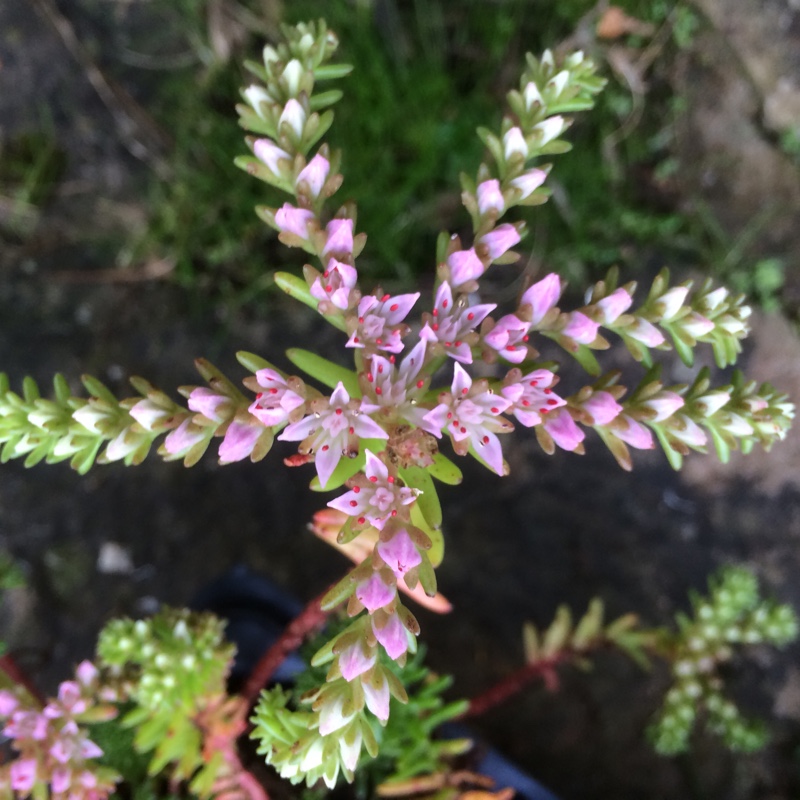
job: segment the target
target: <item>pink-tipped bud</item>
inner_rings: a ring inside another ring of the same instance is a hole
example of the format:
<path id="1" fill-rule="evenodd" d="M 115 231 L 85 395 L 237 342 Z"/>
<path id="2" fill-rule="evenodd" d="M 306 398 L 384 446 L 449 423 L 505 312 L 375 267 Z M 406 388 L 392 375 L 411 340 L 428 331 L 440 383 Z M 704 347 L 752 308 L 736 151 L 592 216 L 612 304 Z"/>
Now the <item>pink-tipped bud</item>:
<path id="1" fill-rule="evenodd" d="M 499 215 L 503 213 L 505 206 L 504 199 L 500 187 L 500 182 L 496 179 L 490 179 L 479 184 L 477 188 L 477 200 L 479 212 L 483 216 L 493 210 Z"/>
<path id="2" fill-rule="evenodd" d="M 475 250 L 472 248 L 465 251 L 458 251 L 451 253 L 447 260 L 451 275 L 451 284 L 454 289 L 469 281 L 476 279 L 482 275 L 485 270 L 484 265 L 476 254 Z"/>
<path id="3" fill-rule="evenodd" d="M 648 347 L 656 347 L 660 345 L 665 341 L 665 337 L 656 327 L 646 320 L 637 316 L 633 325 L 625 328 L 624 333 Z"/>
<path id="4" fill-rule="evenodd" d="M 297 208 L 287 203 L 285 203 L 282 207 L 275 212 L 275 223 L 280 231 L 292 234 L 306 241 L 309 239 L 308 225 L 316 219 L 314 213 L 308 209 Z"/>
<path id="5" fill-rule="evenodd" d="M 284 160 L 291 161 L 292 156 L 269 139 L 261 138 L 254 142 L 253 147 L 255 156 L 267 166 L 274 175 L 280 175 L 280 161 Z"/>
<path id="6" fill-rule="evenodd" d="M 561 285 L 560 278 L 555 273 L 551 273 L 541 280 L 531 286 L 523 295 L 521 299 L 521 305 L 528 305 L 532 307 L 532 316 L 530 322 L 531 326 L 537 326 L 549 311 L 554 308 L 561 294 Z"/>
<path id="7" fill-rule="evenodd" d="M 394 573 L 399 578 L 411 569 L 419 565 L 422 560 L 416 547 L 405 529 L 401 529 L 389 540 L 378 544 L 377 551 L 381 558 Z"/>
<path id="8" fill-rule="evenodd" d="M 600 312 L 601 316 L 600 323 L 606 325 L 611 324 L 631 306 L 632 302 L 632 297 L 624 288 L 618 288 L 611 294 L 596 303 L 596 307 Z"/>
<path id="9" fill-rule="evenodd" d="M 654 445 L 653 437 L 649 429 L 637 421 L 626 415 L 623 415 L 619 417 L 618 426 L 614 431 L 615 435 L 630 446 L 639 449 L 652 449 Z"/>
<path id="10" fill-rule="evenodd" d="M 322 256 L 323 262 L 328 255 L 333 255 L 341 260 L 352 255 L 353 249 L 353 220 L 348 218 L 335 218 L 330 221 L 326 227 L 327 239 L 322 252 Z"/>
<path id="11" fill-rule="evenodd" d="M 291 98 L 287 102 L 280 116 L 278 125 L 279 129 L 284 123 L 287 124 L 297 139 L 301 139 L 306 120 L 306 114 L 305 110 L 298 100 Z"/>
<path id="12" fill-rule="evenodd" d="M 558 447 L 568 451 L 574 451 L 586 436 L 579 428 L 566 408 L 560 408 L 557 412 L 547 415 L 543 420 L 543 426 Z"/>
<path id="13" fill-rule="evenodd" d="M 599 325 L 588 317 L 580 312 L 576 311 L 571 313 L 569 320 L 567 324 L 561 333 L 576 342 L 583 344 L 591 344 L 597 336 Z"/>
<path id="14" fill-rule="evenodd" d="M 357 598 L 365 607 L 370 614 L 392 602 L 396 594 L 395 588 L 386 584 L 378 572 L 374 572 L 369 579 L 363 581 L 357 586 L 355 594 Z"/>
<path id="15" fill-rule="evenodd" d="M 655 422 L 660 422 L 671 417 L 685 404 L 683 398 L 674 392 L 666 391 L 662 391 L 642 403 L 642 406 L 649 408 L 655 412 L 655 417 L 650 421 Z"/>
<path id="16" fill-rule="evenodd" d="M 606 425 L 612 421 L 619 415 L 622 410 L 622 406 L 616 402 L 614 398 L 610 393 L 603 391 L 596 391 L 583 405 L 583 409 L 591 415 L 594 421 L 594 425 Z"/>
<path id="17" fill-rule="evenodd" d="M 253 424 L 244 423 L 235 418 L 230 424 L 226 432 L 218 452 L 220 463 L 227 464 L 242 460 L 250 456 L 261 435 L 264 431 L 264 427 L 253 419 Z"/>
<path id="18" fill-rule="evenodd" d="M 509 181 L 510 185 L 521 192 L 521 196 L 519 200 L 524 200 L 543 184 L 547 176 L 546 171 L 539 169 L 532 169 Z"/>
<path id="19" fill-rule="evenodd" d="M 231 398 L 218 394 L 209 388 L 203 387 L 198 387 L 191 392 L 187 404 L 190 410 L 200 414 L 210 420 L 220 423 L 224 422 L 230 415 L 233 409 Z"/>
<path id="20" fill-rule="evenodd" d="M 510 224 L 502 224 L 486 234 L 481 238 L 480 242 L 487 247 L 489 258 L 493 261 L 501 256 L 520 241 L 520 236 L 515 226 Z"/>
<path id="21" fill-rule="evenodd" d="M 327 179 L 330 168 L 329 160 L 317 153 L 312 159 L 303 169 L 298 175 L 295 187 L 299 187 L 304 181 L 308 188 L 313 199 L 318 197 Z"/>

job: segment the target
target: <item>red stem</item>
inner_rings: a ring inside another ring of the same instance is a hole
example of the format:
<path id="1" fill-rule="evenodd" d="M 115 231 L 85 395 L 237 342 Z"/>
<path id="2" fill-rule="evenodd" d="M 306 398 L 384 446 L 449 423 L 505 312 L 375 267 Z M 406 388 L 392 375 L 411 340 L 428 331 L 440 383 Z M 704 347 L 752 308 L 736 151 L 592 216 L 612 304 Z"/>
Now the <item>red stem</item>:
<path id="1" fill-rule="evenodd" d="M 241 693 L 248 707 L 253 703 L 261 690 L 290 653 L 296 650 L 309 635 L 322 627 L 327 617 L 327 612 L 323 611 L 320 604 L 328 590 L 311 600 L 295 619 L 290 623 L 282 634 L 261 657 L 249 676 Z"/>
<path id="2" fill-rule="evenodd" d="M 11 654 L 0 655 L 0 669 L 16 684 L 20 685 L 34 698 L 43 706 L 46 705 L 47 700 L 29 677 L 24 672 L 19 666 Z"/>
<path id="3" fill-rule="evenodd" d="M 521 691 L 536 680 L 542 679 L 549 692 L 558 690 L 559 683 L 556 667 L 570 659 L 572 655 L 569 651 L 562 651 L 551 657 L 527 664 L 512 673 L 479 695 L 471 699 L 468 708 L 460 718 L 474 717 L 482 714 L 500 704 Z"/>

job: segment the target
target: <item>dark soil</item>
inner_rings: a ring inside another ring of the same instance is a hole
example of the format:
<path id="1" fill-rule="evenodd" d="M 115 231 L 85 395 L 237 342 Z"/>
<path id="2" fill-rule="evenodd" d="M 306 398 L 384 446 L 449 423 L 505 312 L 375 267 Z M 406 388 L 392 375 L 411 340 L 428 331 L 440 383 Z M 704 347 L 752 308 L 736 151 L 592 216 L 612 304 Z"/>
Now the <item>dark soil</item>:
<path id="1" fill-rule="evenodd" d="M 439 574 L 439 586 L 456 607 L 448 619 L 418 612 L 433 668 L 455 674 L 454 695 L 470 696 L 521 664 L 521 627 L 527 619 L 544 626 L 562 601 L 581 614 L 593 596 L 602 596 L 611 617 L 633 610 L 648 624 L 664 624 L 719 564 L 747 564 L 759 574 L 768 590 L 800 610 L 800 493 L 797 442 L 776 447 L 777 473 L 721 472 L 699 457 L 688 480 L 671 472 L 660 453 L 637 454 L 634 473 L 621 472 L 599 441 L 590 441 L 586 457 L 542 454 L 533 438 L 520 435 L 506 445 L 512 476 L 504 481 L 467 463 L 463 487 L 442 489 L 448 550 Z M 79 389 L 78 376 L 88 371 L 121 395 L 128 395 L 127 377 L 140 374 L 166 390 L 197 381 L 191 361 L 204 355 L 234 378 L 243 376 L 232 355 L 243 348 L 274 358 L 301 337 L 321 352 L 334 353 L 340 339 L 305 309 L 276 296 L 262 313 L 233 318 L 192 300 L 169 283 L 109 281 L 104 270 L 113 265 L 105 246 L 86 242 L 86 229 L 116 230 L 143 218 L 137 191 L 146 169 L 113 134 L 115 121 L 55 32 L 24 0 L 0 5 L 0 121 L 4 137 L 37 127 L 46 108 L 66 158 L 66 172 L 30 238 L 6 240 L 0 287 L 0 363 L 17 387 L 26 373 L 45 383 L 59 370 Z M 261 464 L 218 467 L 212 454 L 191 470 L 151 458 L 139 468 L 98 467 L 82 478 L 63 465 L 26 470 L 18 463 L 3 465 L 0 486 L 0 550 L 11 552 L 27 573 L 28 587 L 10 592 L 2 608 L 3 636 L 37 680 L 51 689 L 79 658 L 91 656 L 97 631 L 111 615 L 151 613 L 160 603 L 187 604 L 202 586 L 242 562 L 305 601 L 338 577 L 347 564 L 304 530 L 310 515 L 328 499 L 307 491 L 310 469 L 286 470 L 279 461 L 292 451 L 283 444 Z M 760 756 L 729 756 L 716 741 L 699 734 L 693 755 L 677 760 L 660 759 L 647 746 L 643 732 L 658 705 L 666 675 L 644 673 L 620 655 L 603 655 L 590 673 L 565 671 L 560 693 L 534 689 L 475 722 L 475 728 L 563 798 L 789 798 L 800 792 L 796 753 L 800 740 L 800 645 L 783 652 L 759 650 L 731 676 L 744 708 L 772 719 L 773 743 Z M 756 373 L 771 356 L 775 383 L 789 391 L 797 345 L 792 333 L 761 326 L 749 365 Z M 97 560 L 112 542 L 123 550 L 118 572 L 101 572 Z M 74 0 L 61 8 L 78 26 L 82 5 Z M 676 364 L 669 379 L 686 378 Z"/>

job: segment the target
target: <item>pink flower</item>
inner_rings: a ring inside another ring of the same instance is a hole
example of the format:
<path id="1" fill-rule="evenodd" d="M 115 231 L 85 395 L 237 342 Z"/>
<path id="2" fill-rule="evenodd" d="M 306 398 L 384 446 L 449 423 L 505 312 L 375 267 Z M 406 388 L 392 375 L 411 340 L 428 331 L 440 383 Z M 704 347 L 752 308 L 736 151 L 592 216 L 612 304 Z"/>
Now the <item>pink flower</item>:
<path id="1" fill-rule="evenodd" d="M 274 216 L 276 225 L 280 231 L 286 233 L 296 236 L 305 241 L 309 240 L 308 225 L 317 221 L 313 211 L 306 209 L 297 208 L 285 202 L 282 207 L 276 211 Z"/>
<path id="2" fill-rule="evenodd" d="M 301 184 L 305 184 L 311 197 L 316 199 L 319 195 L 327 179 L 330 168 L 330 164 L 328 160 L 320 154 L 316 154 L 312 159 L 301 171 L 297 177 L 295 186 L 298 191 Z"/>
<path id="3" fill-rule="evenodd" d="M 370 677 L 362 677 L 361 683 L 367 707 L 379 719 L 385 722 L 389 718 L 390 704 L 390 694 L 388 682 L 382 670 L 375 669 Z"/>
<path id="4" fill-rule="evenodd" d="M 387 352 L 398 353 L 403 349 L 402 336 L 403 330 L 408 331 L 407 327 L 400 325 L 416 302 L 420 293 L 393 296 L 387 294 L 380 298 L 370 295 L 363 297 L 358 306 L 357 327 L 346 344 L 347 347 L 363 348 L 370 345 Z"/>
<path id="5" fill-rule="evenodd" d="M 530 325 L 512 313 L 501 318 L 490 331 L 483 338 L 486 345 L 495 350 L 507 361 L 518 364 L 524 361 L 528 352 L 526 344 Z"/>
<path id="6" fill-rule="evenodd" d="M 78 680 L 84 687 L 88 687 L 92 685 L 97 677 L 99 672 L 93 663 L 87 660 L 85 660 L 79 664 L 76 670 L 76 675 Z"/>
<path id="7" fill-rule="evenodd" d="M 566 326 L 562 329 L 561 333 L 565 336 L 580 344 L 591 344 L 596 338 L 599 325 L 584 314 L 578 311 L 570 313 L 569 319 Z"/>
<path id="8" fill-rule="evenodd" d="M 86 701 L 82 698 L 80 686 L 74 681 L 64 681 L 59 685 L 58 696 L 59 702 L 67 713 L 74 715 L 83 713 L 87 707 Z"/>
<path id="9" fill-rule="evenodd" d="M 396 515 L 399 506 L 412 504 L 417 496 L 408 487 L 399 487 L 394 476 L 390 475 L 388 468 L 379 458 L 366 449 L 365 480 L 358 481 L 350 491 L 331 501 L 327 505 L 351 516 L 358 517 L 361 525 L 365 519 L 378 530 L 382 530 L 388 519 Z"/>
<path id="10" fill-rule="evenodd" d="M 532 169 L 509 181 L 510 185 L 521 192 L 520 201 L 524 200 L 543 184 L 547 176 L 546 171 L 539 169 Z"/>
<path id="11" fill-rule="evenodd" d="M 264 426 L 253 417 L 248 414 L 247 421 L 243 420 L 238 416 L 231 420 L 218 451 L 220 464 L 227 464 L 242 460 L 250 456 L 260 437 L 265 430 Z"/>
<path id="12" fill-rule="evenodd" d="M 355 593 L 356 597 L 364 606 L 370 614 L 373 614 L 376 610 L 385 606 L 394 600 L 396 593 L 395 587 L 387 585 L 384 581 L 379 572 L 376 571 L 367 579 L 358 584 Z"/>
<path id="13" fill-rule="evenodd" d="M 648 347 L 657 347 L 665 341 L 665 337 L 656 327 L 646 320 L 640 317 L 636 317 L 633 325 L 625 328 L 623 332 L 628 336 L 642 343 Z"/>
<path id="14" fill-rule="evenodd" d="M 520 307 L 530 306 L 532 310 L 530 321 L 531 328 L 537 326 L 551 309 L 555 307 L 561 293 L 561 283 L 558 275 L 552 273 L 528 288 L 521 298 Z"/>
<path id="15" fill-rule="evenodd" d="M 396 416 L 403 418 L 417 427 L 421 427 L 426 409 L 417 406 L 416 400 L 426 385 L 426 379 L 418 379 L 419 373 L 425 362 L 426 341 L 422 338 L 417 344 L 403 359 L 399 367 L 382 356 L 373 355 L 366 376 L 368 383 L 372 385 L 377 406 Z"/>
<path id="16" fill-rule="evenodd" d="M 67 791 L 71 783 L 71 771 L 68 767 L 60 766 L 53 770 L 50 783 L 51 783 L 51 789 L 54 794 L 60 794 Z"/>
<path id="17" fill-rule="evenodd" d="M 385 624 L 381 627 L 379 627 L 375 618 L 372 619 L 372 626 L 374 634 L 379 643 L 383 646 L 390 658 L 395 660 L 405 653 L 408 648 L 408 633 L 396 612 L 389 616 Z"/>
<path id="18" fill-rule="evenodd" d="M 280 161 L 285 160 L 291 163 L 292 158 L 291 155 L 282 149 L 269 139 L 264 138 L 256 140 L 253 144 L 254 155 L 267 166 L 274 175 L 279 176 L 281 172 L 280 165 Z"/>
<path id="19" fill-rule="evenodd" d="M 0 690 L 0 717 L 9 717 L 15 710 L 18 706 L 19 702 L 15 696 L 8 690 Z"/>
<path id="20" fill-rule="evenodd" d="M 37 763 L 35 758 L 21 759 L 12 762 L 10 766 L 10 781 L 11 789 L 24 795 L 30 793 L 36 782 Z"/>
<path id="21" fill-rule="evenodd" d="M 328 301 L 338 308 L 344 310 L 348 308 L 350 301 L 350 295 L 356 284 L 357 278 L 357 272 L 355 268 L 332 258 L 328 263 L 328 268 L 322 273 L 321 277 L 317 277 L 310 288 L 310 295 L 321 301 Z"/>
<path id="22" fill-rule="evenodd" d="M 487 249 L 489 258 L 493 261 L 499 258 L 512 247 L 519 243 L 521 239 L 518 230 L 514 225 L 508 224 L 502 224 L 480 238 L 480 244 L 484 245 Z"/>
<path id="23" fill-rule="evenodd" d="M 479 184 L 477 188 L 477 200 L 479 212 L 482 216 L 493 210 L 498 216 L 503 213 L 505 205 L 499 181 L 495 179 L 490 179 Z"/>
<path id="24" fill-rule="evenodd" d="M 617 423 L 613 430 L 614 435 L 632 447 L 639 449 L 652 449 L 654 445 L 652 434 L 644 425 L 628 416 L 624 414 L 618 418 Z"/>
<path id="25" fill-rule="evenodd" d="M 509 400 L 486 389 L 470 392 L 473 380 L 458 362 L 454 366 L 454 376 L 450 393 L 443 392 L 439 397 L 440 403 L 424 417 L 428 431 L 439 438 L 444 430 L 450 436 L 457 453 L 465 455 L 471 445 L 476 454 L 492 469 L 500 475 L 505 474 L 501 447 L 495 432 L 508 432 L 513 429 L 511 423 L 499 416 L 512 405 Z"/>
<path id="26" fill-rule="evenodd" d="M 338 663 L 343 677 L 348 683 L 374 666 L 377 659 L 377 654 L 376 650 L 366 647 L 363 641 L 359 639 L 340 653 Z"/>
<path id="27" fill-rule="evenodd" d="M 468 250 L 456 251 L 450 254 L 447 260 L 447 263 L 450 269 L 450 277 L 453 288 L 457 288 L 463 284 L 476 279 L 484 273 L 485 267 L 483 263 L 476 254 L 474 247 Z"/>
<path id="28" fill-rule="evenodd" d="M 611 324 L 632 305 L 632 297 L 624 288 L 618 288 L 611 294 L 596 303 L 595 306 L 600 312 L 600 323 L 604 325 Z"/>
<path id="29" fill-rule="evenodd" d="M 284 441 L 301 441 L 300 452 L 315 454 L 315 464 L 320 482 L 324 487 L 345 452 L 358 452 L 358 439 L 369 438 L 388 439 L 388 434 L 367 415 L 378 408 L 363 400 L 359 403 L 352 400 L 340 381 L 329 399 L 315 402 L 314 411 L 300 421 L 287 426 L 278 438 Z"/>
<path id="30" fill-rule="evenodd" d="M 512 403 L 509 409 L 523 426 L 532 427 L 541 423 L 543 416 L 566 404 L 566 402 L 550 388 L 555 381 L 555 376 L 550 370 L 540 369 L 521 377 L 519 381 L 502 388 L 502 395 Z"/>
<path id="31" fill-rule="evenodd" d="M 381 558 L 394 573 L 398 579 L 404 576 L 407 572 L 420 564 L 422 560 L 418 550 L 405 529 L 400 529 L 387 541 L 381 541 L 377 546 L 377 551 Z"/>
<path id="32" fill-rule="evenodd" d="M 420 333 L 420 338 L 428 342 L 441 344 L 448 356 L 462 363 L 472 363 L 472 353 L 469 340 L 478 338 L 471 336 L 475 329 L 496 306 L 492 304 L 483 304 L 471 306 L 454 304 L 452 292 L 446 280 L 438 288 L 435 300 L 435 307 L 432 313 L 432 320 L 427 322 Z"/>
<path id="33" fill-rule="evenodd" d="M 326 227 L 327 239 L 321 255 L 323 262 L 330 255 L 340 259 L 352 256 L 353 250 L 353 220 L 348 218 L 335 218 L 330 221 Z"/>
<path id="34" fill-rule="evenodd" d="M 542 424 L 557 446 L 568 451 L 574 451 L 586 436 L 579 428 L 566 408 L 561 408 L 555 413 L 547 416 Z"/>
<path id="35" fill-rule="evenodd" d="M 200 414 L 208 419 L 221 424 L 230 417 L 234 409 L 231 399 L 227 396 L 221 395 L 206 387 L 198 387 L 191 392 L 187 404 L 190 410 Z"/>
<path id="36" fill-rule="evenodd" d="M 7 723 L 3 731 L 5 735 L 15 739 L 32 739 L 36 741 L 42 741 L 48 736 L 49 722 L 48 717 L 35 711 L 17 710 L 12 713 L 11 721 Z"/>
<path id="37" fill-rule="evenodd" d="M 305 402 L 304 398 L 290 387 L 286 380 L 278 373 L 271 369 L 266 368 L 257 371 L 255 376 L 258 383 L 264 390 L 256 395 L 256 399 L 247 410 L 265 426 L 274 426 L 282 424 L 288 420 L 293 411 L 302 407 Z M 296 388 L 300 388 L 298 379 L 293 379 Z"/>
<path id="38" fill-rule="evenodd" d="M 593 419 L 593 425 L 606 425 L 615 419 L 622 412 L 622 406 L 616 402 L 614 398 L 610 393 L 603 391 L 596 391 L 588 400 L 583 403 L 583 409 L 590 414 Z"/>

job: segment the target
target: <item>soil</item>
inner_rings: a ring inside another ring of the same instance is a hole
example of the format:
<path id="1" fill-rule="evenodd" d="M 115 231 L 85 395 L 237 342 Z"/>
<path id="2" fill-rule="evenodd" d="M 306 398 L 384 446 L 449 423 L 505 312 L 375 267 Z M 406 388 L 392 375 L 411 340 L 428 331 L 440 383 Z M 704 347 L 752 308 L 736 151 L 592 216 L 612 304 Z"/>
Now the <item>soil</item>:
<path id="1" fill-rule="evenodd" d="M 504 481 L 466 463 L 463 487 L 442 490 L 449 552 L 438 574 L 440 587 L 456 608 L 449 619 L 418 612 L 433 668 L 455 674 L 455 694 L 469 697 L 522 663 L 521 627 L 527 619 L 544 626 L 562 601 L 580 614 L 594 595 L 603 597 L 610 617 L 635 610 L 647 624 L 665 624 L 720 564 L 745 564 L 753 568 L 769 591 L 800 610 L 800 443 L 794 434 L 768 458 L 754 455 L 721 468 L 710 458 L 697 456 L 680 476 L 671 471 L 660 453 L 638 453 L 633 474 L 623 473 L 597 440 L 589 443 L 587 456 L 542 454 L 533 437 L 517 436 L 505 448 L 512 475 Z M 5 138 L 38 127 L 45 112 L 66 155 L 66 172 L 28 238 L 7 240 L 0 265 L 0 362 L 16 387 L 28 373 L 45 385 L 55 371 L 64 373 L 78 392 L 80 374 L 93 373 L 124 397 L 129 375 L 141 375 L 167 390 L 198 381 L 191 361 L 204 355 L 233 377 L 243 375 L 232 354 L 243 348 L 272 358 L 301 337 L 335 357 L 339 339 L 306 309 L 275 296 L 264 314 L 235 315 L 197 303 L 168 281 L 131 281 L 110 273 L 114 254 L 85 235 L 140 225 L 145 216 L 140 193 L 148 168 L 111 110 L 36 4 L 14 0 L 0 6 L 0 131 Z M 304 529 L 325 498 L 308 492 L 309 468 L 292 473 L 277 462 L 292 451 L 284 445 L 260 464 L 219 467 L 210 456 L 190 470 L 152 458 L 138 468 L 98 467 L 82 478 L 63 465 L 25 470 L 18 462 L 3 465 L 0 486 L 0 549 L 10 552 L 27 573 L 27 587 L 8 592 L 1 610 L 2 637 L 41 684 L 51 688 L 79 658 L 91 656 L 97 631 L 110 616 L 149 614 L 162 603 L 185 605 L 207 583 L 238 564 L 246 564 L 302 600 L 315 596 L 347 566 Z M 759 756 L 731 756 L 713 739 L 699 734 L 693 754 L 677 760 L 659 759 L 646 746 L 643 733 L 666 685 L 665 673 L 646 674 L 619 655 L 603 655 L 590 673 L 566 671 L 558 694 L 537 687 L 474 722 L 475 729 L 563 798 L 789 798 L 800 792 L 797 756 L 800 739 L 800 644 L 783 651 L 759 650 L 732 671 L 732 685 L 744 708 L 770 718 L 773 743 Z M 782 197 L 763 244 L 797 264 L 800 243 L 784 212 L 796 215 L 800 177 L 762 125 L 750 124 L 770 97 L 768 69 L 753 83 L 751 50 L 773 65 L 774 85 L 798 86 L 797 64 L 780 60 L 794 52 L 800 10 L 776 3 L 732 2 L 737 11 L 704 30 L 702 42 L 676 68 L 676 77 L 690 85 L 684 202 L 692 202 L 695 181 L 719 204 L 722 223 L 736 227 L 772 192 Z M 791 326 L 779 319 L 757 319 L 744 369 L 800 398 L 800 347 Z M 73 0 L 57 6 L 102 59 L 114 62 L 96 28 L 96 3 Z M 752 97 L 747 114 L 731 103 L 713 102 L 702 80 L 720 81 L 713 98 Z M 675 382 L 687 377 L 679 364 L 668 363 L 667 376 Z M 737 53 L 735 70 L 715 58 L 723 51 Z M 710 0 L 701 4 L 713 24 L 719 9 Z M 739 144 L 738 156 L 721 160 L 720 150 Z M 761 182 L 739 183 L 743 166 Z M 717 157 L 710 184 L 706 164 Z M 580 380 L 568 368 L 562 380 Z"/>

